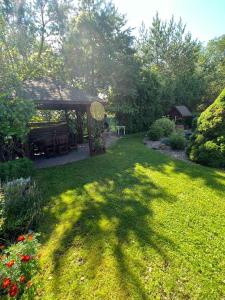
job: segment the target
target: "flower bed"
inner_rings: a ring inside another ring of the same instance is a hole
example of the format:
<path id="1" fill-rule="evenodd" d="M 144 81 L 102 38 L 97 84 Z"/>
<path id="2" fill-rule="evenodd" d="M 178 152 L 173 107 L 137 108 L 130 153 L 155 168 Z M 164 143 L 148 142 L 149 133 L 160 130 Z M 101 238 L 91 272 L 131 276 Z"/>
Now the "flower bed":
<path id="1" fill-rule="evenodd" d="M 38 257 L 37 253 L 39 246 L 37 238 L 37 234 L 28 234 L 19 236 L 16 243 L 11 245 L 8 247 L 1 243 L 0 246 L 0 298 L 3 297 L 3 299 L 13 298 L 20 299 L 22 295 L 26 294 L 28 299 L 32 299 L 35 291 L 35 286 L 31 281 L 33 277 L 37 272 L 38 268 Z"/>

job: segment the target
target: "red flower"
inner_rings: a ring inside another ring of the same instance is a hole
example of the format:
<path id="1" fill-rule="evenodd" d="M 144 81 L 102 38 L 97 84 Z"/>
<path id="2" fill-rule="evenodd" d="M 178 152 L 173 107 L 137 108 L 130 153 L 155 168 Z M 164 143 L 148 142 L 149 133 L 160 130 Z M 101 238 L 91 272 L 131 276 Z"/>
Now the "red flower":
<path id="1" fill-rule="evenodd" d="M 26 279 L 24 275 L 21 275 L 19 281 L 21 282 L 19 283 L 24 283 Z"/>
<path id="2" fill-rule="evenodd" d="M 21 235 L 17 238 L 18 243 L 19 242 L 24 241 L 25 240 L 25 236 Z"/>
<path id="3" fill-rule="evenodd" d="M 5 245 L 0 243 L 0 250 L 3 250 L 5 247 Z"/>
<path id="4" fill-rule="evenodd" d="M 7 261 L 6 265 L 9 269 L 11 267 L 14 265 L 15 262 L 16 261 L 12 260 L 8 262 Z"/>
<path id="5" fill-rule="evenodd" d="M 10 297 L 15 297 L 18 293 L 19 290 L 17 284 L 12 284 L 9 290 L 9 293 Z"/>
<path id="6" fill-rule="evenodd" d="M 22 255 L 21 260 L 23 262 L 28 262 L 31 258 L 31 256 L 29 255 Z"/>
<path id="7" fill-rule="evenodd" d="M 2 289 L 3 287 L 4 289 L 10 286 L 11 285 L 11 281 L 10 278 L 5 278 L 3 281 L 2 285 Z"/>

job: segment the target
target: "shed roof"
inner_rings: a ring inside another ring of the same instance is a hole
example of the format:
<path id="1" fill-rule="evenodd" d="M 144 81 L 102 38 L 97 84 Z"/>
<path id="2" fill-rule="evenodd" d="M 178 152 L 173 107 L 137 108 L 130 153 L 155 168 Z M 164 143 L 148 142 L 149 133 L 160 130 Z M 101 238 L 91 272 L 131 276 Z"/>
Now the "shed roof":
<path id="1" fill-rule="evenodd" d="M 37 80 L 29 80 L 24 82 L 22 86 L 17 92 L 18 96 L 24 99 L 32 100 L 36 103 L 39 108 L 46 109 L 60 109 L 71 108 L 79 106 L 85 106 L 89 105 L 94 101 L 98 101 L 102 102 L 102 100 L 98 97 L 91 96 L 83 91 L 73 87 L 61 82 L 57 82 L 57 81 L 50 78 L 44 78 Z"/>
<path id="2" fill-rule="evenodd" d="M 176 110 L 184 117 L 191 117 L 192 115 L 192 114 L 188 108 L 186 106 L 182 105 L 180 106 L 175 106 Z"/>

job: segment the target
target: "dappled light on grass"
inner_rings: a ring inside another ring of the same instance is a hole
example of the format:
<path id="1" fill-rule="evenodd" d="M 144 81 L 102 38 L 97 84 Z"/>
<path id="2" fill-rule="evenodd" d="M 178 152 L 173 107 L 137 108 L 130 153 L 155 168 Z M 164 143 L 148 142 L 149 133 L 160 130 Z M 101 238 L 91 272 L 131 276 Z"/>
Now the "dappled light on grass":
<path id="1" fill-rule="evenodd" d="M 210 266 L 222 261 L 224 256 L 220 233 L 224 204 L 219 199 L 220 192 L 217 187 L 223 188 L 223 182 L 215 181 L 215 190 L 207 184 L 207 173 L 212 171 L 197 166 L 194 184 L 190 177 L 191 165 L 174 161 L 157 153 L 150 151 L 140 144 L 138 138 L 128 138 L 120 141 L 107 155 L 59 168 L 46 170 L 39 173 L 39 181 L 45 182 L 45 177 L 55 173 L 57 177 L 51 176 L 51 182 L 54 188 L 48 190 L 47 184 L 45 189 L 48 203 L 40 230 L 45 233 L 42 257 L 43 278 L 45 278 L 42 299 L 75 299 L 134 299 L 148 299 L 152 297 L 176 297 L 180 298 L 217 293 L 224 272 L 218 273 L 216 268 Z M 214 198 L 209 200 L 209 192 L 213 192 Z M 215 258 L 211 251 L 215 251 L 219 254 Z M 221 214 L 220 221 L 215 216 Z M 209 260 L 205 264 L 205 255 Z M 214 280 L 209 285 L 210 277 Z M 128 148 L 131 154 L 127 156 Z M 117 158 L 117 150 L 120 154 Z"/>
<path id="2" fill-rule="evenodd" d="M 144 256 L 148 257 L 149 251 L 153 250 L 153 256 L 158 255 L 167 263 L 168 258 L 165 252 L 159 245 L 165 241 L 169 246 L 171 242 L 163 236 L 158 234 L 151 229 L 151 220 L 152 216 L 151 205 L 151 201 L 156 197 L 167 197 L 160 188 L 157 188 L 143 172 L 140 182 L 139 179 L 140 174 L 133 169 L 124 171 L 123 176 L 115 176 L 115 180 L 104 180 L 98 183 L 96 181 L 84 185 L 82 190 L 67 191 L 61 194 L 55 206 L 52 207 L 49 213 L 58 217 L 55 230 L 53 231 L 49 240 L 52 244 L 53 248 L 50 254 L 52 261 L 52 268 L 50 271 L 55 275 L 53 289 L 58 290 L 59 282 L 67 277 L 67 265 L 71 263 L 71 255 L 79 260 L 76 246 L 79 241 L 81 244 L 81 252 L 83 252 L 87 261 L 84 274 L 85 280 L 90 280 L 98 274 L 102 276 L 99 271 L 102 267 L 105 272 L 106 265 L 103 256 L 107 255 L 111 266 L 114 271 L 111 275 L 123 291 L 124 297 L 129 295 L 131 287 L 137 295 L 146 293 L 143 284 L 135 272 L 131 271 L 134 269 L 132 255 L 126 254 L 127 248 L 131 247 L 137 250 L 140 256 L 136 256 L 136 263 L 141 264 L 144 272 L 145 268 L 143 264 Z M 68 255 L 74 245 L 75 253 Z M 142 178 L 146 177 L 148 185 Z M 90 277 L 86 278 L 86 270 Z M 82 206 L 78 205 L 82 202 Z M 157 243 L 153 240 L 157 239 Z"/>

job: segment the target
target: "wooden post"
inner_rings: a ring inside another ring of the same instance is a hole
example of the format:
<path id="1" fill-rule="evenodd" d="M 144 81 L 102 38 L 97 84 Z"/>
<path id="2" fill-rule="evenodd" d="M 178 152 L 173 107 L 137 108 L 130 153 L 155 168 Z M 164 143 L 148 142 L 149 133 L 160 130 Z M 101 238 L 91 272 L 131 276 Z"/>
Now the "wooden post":
<path id="1" fill-rule="evenodd" d="M 83 127 L 82 112 L 77 110 L 76 109 L 77 123 L 77 142 L 81 144 L 83 143 Z"/>
<path id="2" fill-rule="evenodd" d="M 29 141 L 26 141 L 22 146 L 24 153 L 25 157 L 32 159 L 34 158 L 33 155 L 33 153 L 31 153 L 30 144 L 29 146 Z"/>
<path id="3" fill-rule="evenodd" d="M 89 147 L 90 155 L 92 156 L 94 154 L 93 143 L 92 122 L 92 118 L 90 110 L 90 105 L 88 105 L 86 109 L 87 113 L 87 123 L 88 135 Z"/>
<path id="4" fill-rule="evenodd" d="M 65 114 L 65 117 L 67 125 L 68 127 L 69 123 L 69 119 L 68 110 L 66 109 L 64 110 Z"/>

